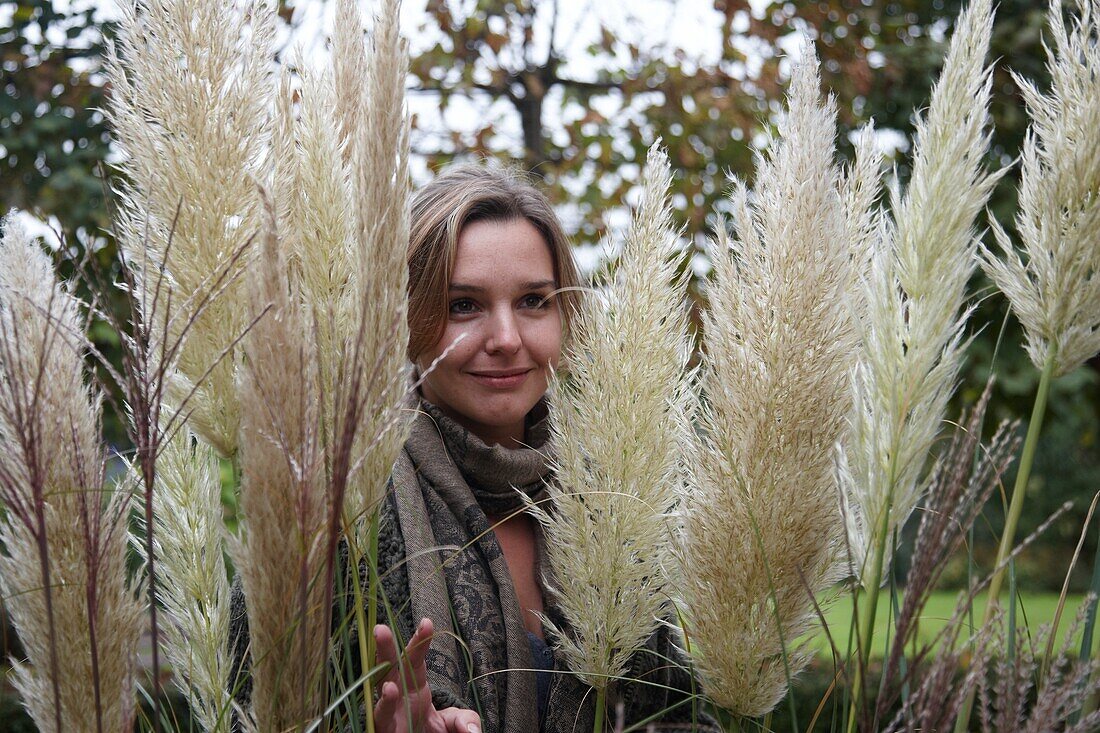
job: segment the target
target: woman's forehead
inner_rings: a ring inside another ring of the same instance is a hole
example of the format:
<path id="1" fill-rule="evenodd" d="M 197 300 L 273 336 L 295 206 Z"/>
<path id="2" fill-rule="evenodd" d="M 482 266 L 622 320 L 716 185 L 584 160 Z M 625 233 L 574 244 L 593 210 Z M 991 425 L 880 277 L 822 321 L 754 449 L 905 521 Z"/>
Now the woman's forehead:
<path id="1" fill-rule="evenodd" d="M 554 284 L 554 265 L 549 246 L 540 232 L 524 218 L 505 221 L 476 221 L 465 226 L 460 236 L 450 280 L 452 289 L 457 285 L 485 288 L 495 280 L 506 279 L 513 285 Z"/>

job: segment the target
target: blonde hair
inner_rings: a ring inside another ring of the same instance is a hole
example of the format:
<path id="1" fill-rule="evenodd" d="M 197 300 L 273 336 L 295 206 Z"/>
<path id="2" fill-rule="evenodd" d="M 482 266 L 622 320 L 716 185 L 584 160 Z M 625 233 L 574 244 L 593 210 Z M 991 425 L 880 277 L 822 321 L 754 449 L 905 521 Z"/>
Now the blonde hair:
<path id="1" fill-rule="evenodd" d="M 564 335 L 568 335 L 570 323 L 577 305 L 580 280 L 567 237 L 549 201 L 519 170 L 485 164 L 462 164 L 449 168 L 417 193 L 412 202 L 408 255 L 409 335 L 408 355 L 411 361 L 438 341 L 446 326 L 448 288 L 456 257 L 459 237 L 465 226 L 476 221 L 506 221 L 524 218 L 540 232 L 550 251 L 557 287 L 563 290 L 555 295 L 562 317 Z"/>

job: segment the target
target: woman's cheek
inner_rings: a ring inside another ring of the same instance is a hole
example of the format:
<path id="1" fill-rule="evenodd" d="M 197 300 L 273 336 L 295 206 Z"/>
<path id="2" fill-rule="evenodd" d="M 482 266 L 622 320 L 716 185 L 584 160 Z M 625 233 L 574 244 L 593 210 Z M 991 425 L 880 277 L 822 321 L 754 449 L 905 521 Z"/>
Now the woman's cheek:
<path id="1" fill-rule="evenodd" d="M 478 348 L 478 332 L 475 326 L 468 324 L 454 324 L 445 331 L 443 341 L 445 345 L 444 349 L 451 349 L 446 359 L 450 362 L 463 362 L 475 353 Z"/>
<path id="2" fill-rule="evenodd" d="M 548 365 L 555 368 L 557 367 L 561 356 L 562 344 L 561 323 L 559 318 L 547 319 L 548 322 L 545 327 L 545 332 L 541 342 L 543 345 L 543 353 L 539 354 L 539 359 L 543 365 Z"/>

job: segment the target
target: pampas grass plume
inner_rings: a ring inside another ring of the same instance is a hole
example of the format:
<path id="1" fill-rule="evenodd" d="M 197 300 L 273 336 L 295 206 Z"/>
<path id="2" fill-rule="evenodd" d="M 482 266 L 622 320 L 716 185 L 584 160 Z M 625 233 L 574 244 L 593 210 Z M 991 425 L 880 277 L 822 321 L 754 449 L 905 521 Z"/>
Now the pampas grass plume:
<path id="1" fill-rule="evenodd" d="M 1022 260 L 1005 229 L 994 221 L 993 229 L 1002 257 L 982 249 L 982 267 L 1009 301 L 1025 330 L 1027 353 L 1037 368 L 1042 370 L 1050 352 L 1054 356 L 1053 377 L 1068 373 L 1100 351 L 1100 203 L 1100 1 L 1077 0 L 1077 17 L 1067 25 L 1060 0 L 1053 0 L 1049 7 L 1050 44 L 1046 46 L 1052 88 L 1045 94 L 1023 78 L 1016 76 L 1033 122 L 1024 143 L 1016 225 L 1027 261 Z"/>
<path id="2" fill-rule="evenodd" d="M 249 282 L 253 313 L 262 315 L 246 337 L 238 394 L 241 411 L 240 537 L 228 543 L 246 597 L 251 647 L 252 713 L 256 730 L 282 730 L 305 724 L 323 710 L 324 665 L 329 649 L 329 588 L 326 562 L 331 562 L 324 531 L 331 509 L 324 475 L 318 425 L 314 342 L 303 328 L 299 305 L 291 298 L 273 210 L 269 209 L 258 260 Z"/>
<path id="3" fill-rule="evenodd" d="M 1001 173 L 987 174 L 981 164 L 989 143 L 988 112 L 991 76 L 985 61 L 992 24 L 991 1 L 977 0 L 961 14 L 926 117 L 917 121 L 913 174 L 904 197 L 895 186 L 891 191 L 894 220 L 883 223 L 871 257 L 870 275 L 866 282 L 866 309 L 861 315 L 862 355 L 854 376 L 855 400 L 850 440 L 840 456 L 840 476 L 853 515 L 850 542 L 854 571 L 866 587 L 877 586 L 889 563 L 889 547 L 880 554 L 877 578 L 874 554 L 906 522 L 926 485 L 924 469 L 932 445 L 940 431 L 946 405 L 955 388 L 963 354 L 967 282 L 975 266 L 976 237 L 973 224 Z"/>
<path id="4" fill-rule="evenodd" d="M 170 622 L 162 627 L 162 643 L 168 660 L 174 671 L 176 684 L 187 697 L 194 715 L 206 731 L 225 729 L 231 718 L 231 702 L 227 685 L 231 683 L 228 645 L 230 608 L 230 593 L 224 557 L 225 548 L 219 465 L 213 449 L 194 438 L 186 428 L 181 428 L 164 446 L 157 464 L 157 484 L 152 495 L 154 511 L 153 545 L 158 563 L 158 598 Z M 145 549 L 139 541 L 134 546 Z"/>
<path id="5" fill-rule="evenodd" d="M 667 156 L 655 146 L 650 152 L 643 176 L 643 191 L 615 273 L 602 292 L 587 299 L 577 313 L 571 339 L 565 350 L 566 373 L 553 375 L 551 420 L 557 482 L 549 487 L 553 512 L 536 511 L 545 529 L 550 591 L 569 625 L 569 631 L 556 630 L 554 642 L 569 668 L 595 689 L 604 690 L 627 671 L 629 659 L 668 614 L 661 563 L 670 542 L 669 516 L 682 481 L 680 447 L 689 428 L 686 421 L 690 404 L 687 367 L 690 350 L 686 327 L 685 276 L 676 272 L 679 249 L 671 226 L 668 193 L 670 178 Z"/>
<path id="6" fill-rule="evenodd" d="M 330 455 L 339 441 L 341 381 L 348 378 L 346 370 L 351 363 L 356 330 L 355 313 L 359 303 L 354 255 L 355 206 L 348 172 L 341 155 L 341 145 L 330 115 L 336 100 L 331 76 L 302 63 L 301 67 L 302 89 L 296 91 L 291 85 L 288 72 L 284 72 L 278 95 L 278 111 L 276 118 L 274 175 L 272 182 L 292 297 L 301 304 L 304 332 L 315 340 L 323 445 Z M 296 111 L 293 98 L 299 98 Z"/>
<path id="7" fill-rule="evenodd" d="M 198 391 L 190 399 L 192 429 L 226 458 L 236 453 L 239 417 L 235 392 L 234 359 L 222 355 L 246 328 L 248 311 L 242 274 L 247 261 L 234 254 L 260 225 L 260 203 L 253 177 L 259 177 L 269 143 L 272 90 L 270 66 L 273 56 L 274 10 L 266 0 L 241 0 L 227 5 L 219 0 L 170 0 L 164 1 L 132 0 L 123 4 L 117 42 L 108 44 L 106 68 L 112 90 L 106 112 L 122 157 L 115 228 L 122 249 L 132 261 L 152 256 L 168 272 L 174 295 L 160 298 L 153 322 L 167 321 L 175 337 L 195 315 L 195 305 L 223 273 L 230 275 L 222 293 L 198 313 L 178 358 L 177 403 L 193 389 Z"/>
<path id="8" fill-rule="evenodd" d="M 334 75 L 339 114 L 352 191 L 354 288 L 351 292 L 352 331 L 349 352 L 353 358 L 345 390 L 356 393 L 356 380 L 361 381 L 361 420 L 345 502 L 345 513 L 361 532 L 368 526 L 364 520 L 379 505 L 395 459 L 406 439 L 410 416 L 401 409 L 409 385 L 407 304 L 409 217 L 409 124 L 404 98 L 408 58 L 407 44 L 399 32 L 399 2 L 385 2 L 376 17 L 369 48 L 362 42 L 362 24 L 353 0 L 340 0 L 337 11 L 345 26 L 334 40 Z"/>
<path id="9" fill-rule="evenodd" d="M 757 188 L 752 192 L 736 180 L 732 200 L 737 236 L 731 241 L 723 228 L 712 254 L 714 270 L 705 317 L 699 444 L 692 457 L 690 486 L 682 505 L 683 530 L 678 555 L 681 566 L 680 604 L 694 665 L 707 697 L 737 716 L 759 716 L 771 710 L 786 692 L 788 674 L 797 672 L 811 656 L 797 641 L 814 626 L 814 598 L 837 579 L 844 527 L 839 510 L 833 468 L 833 446 L 842 437 L 850 404 L 848 376 L 856 351 L 849 296 L 853 276 L 848 233 L 862 227 L 848 218 L 835 157 L 835 106 L 820 97 L 816 58 L 809 47 L 792 72 L 788 113 L 780 135 L 758 165 Z"/>
<path id="10" fill-rule="evenodd" d="M 12 215 L 3 222 L 4 236 L 0 244 L 0 495 L 5 509 L 0 524 L 0 591 L 29 658 L 27 663 L 15 662 L 11 679 L 39 730 L 130 731 L 135 718 L 134 682 L 142 609 L 126 571 L 128 492 L 107 488 L 99 433 L 100 399 L 84 385 L 84 327 L 76 300 L 56 281 L 50 261 Z"/>

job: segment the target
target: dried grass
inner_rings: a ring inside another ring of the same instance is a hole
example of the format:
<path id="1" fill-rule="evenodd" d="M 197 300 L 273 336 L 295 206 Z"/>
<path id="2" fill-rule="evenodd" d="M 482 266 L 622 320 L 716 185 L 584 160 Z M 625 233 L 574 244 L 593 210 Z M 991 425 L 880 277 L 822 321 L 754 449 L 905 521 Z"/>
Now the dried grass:
<path id="1" fill-rule="evenodd" d="M 132 728 L 135 710 L 134 683 L 142 607 L 126 572 L 126 523 L 130 497 L 125 488 L 110 489 L 104 476 L 105 455 L 100 439 L 100 397 L 84 383 L 84 325 L 76 299 L 55 280 L 51 261 L 11 216 L 2 223 L 5 231 L 0 250 L 0 495 L 5 511 L 0 521 L 0 591 L 29 658 L 15 663 L 11 679 L 39 730 L 117 731 Z"/>
<path id="2" fill-rule="evenodd" d="M 551 385 L 551 426 L 557 484 L 550 485 L 550 510 L 534 509 L 545 530 L 550 592 L 568 624 L 568 630 L 554 628 L 555 647 L 570 669 L 600 692 L 626 673 L 630 659 L 669 614 L 662 564 L 670 546 L 670 514 L 683 481 L 680 448 L 686 440 L 690 402 L 685 276 L 676 270 L 680 251 L 672 226 L 668 191 L 670 177 L 667 156 L 655 146 L 650 152 L 643 176 L 643 192 L 612 277 L 578 309 L 565 355 L 566 373 L 554 374 Z"/>
<path id="3" fill-rule="evenodd" d="M 810 49 L 793 70 L 787 114 L 780 136 L 758 165 L 757 188 L 750 193 L 740 181 L 734 184 L 735 240 L 722 234 L 714 250 L 715 278 L 708 292 L 710 307 L 705 317 L 700 444 L 690 457 L 691 483 L 682 505 L 684 529 L 680 552 L 683 614 L 693 662 L 707 697 L 737 716 L 759 716 L 771 710 L 784 695 L 790 678 L 809 660 L 809 652 L 795 641 L 815 625 L 814 598 L 837 580 L 844 532 L 833 468 L 834 445 L 843 437 L 851 403 L 848 376 L 854 360 L 856 342 L 850 299 L 854 276 L 850 233 L 864 229 L 850 215 L 835 158 L 835 106 L 820 97 L 816 57 Z M 873 175 L 869 165 L 853 175 L 861 179 Z"/>
<path id="4" fill-rule="evenodd" d="M 982 267 L 1007 298 L 1025 330 L 1027 352 L 1035 366 L 1042 370 L 1050 352 L 1055 360 L 1052 376 L 1067 374 L 1100 351 L 1100 251 L 1095 234 L 1100 228 L 1100 1 L 1077 0 L 1077 16 L 1068 24 L 1060 0 L 1051 0 L 1048 16 L 1050 43 L 1045 45 L 1052 88 L 1045 94 L 1019 75 L 1014 77 L 1023 94 L 1032 122 L 1024 143 L 1016 225 L 1026 259 L 1021 258 L 1005 229 L 994 221 L 993 229 L 1002 257 L 982 248 Z"/>

